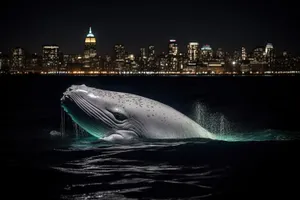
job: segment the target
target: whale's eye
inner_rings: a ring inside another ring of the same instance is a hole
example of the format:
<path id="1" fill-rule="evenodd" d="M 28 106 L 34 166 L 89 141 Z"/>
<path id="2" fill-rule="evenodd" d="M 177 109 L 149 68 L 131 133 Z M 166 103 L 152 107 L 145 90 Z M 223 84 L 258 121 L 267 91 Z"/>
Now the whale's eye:
<path id="1" fill-rule="evenodd" d="M 113 114 L 115 118 L 119 121 L 123 121 L 127 119 L 127 118 L 124 114 L 120 113 L 118 113 L 114 112 Z"/>
<path id="2" fill-rule="evenodd" d="M 110 112 L 114 117 L 117 121 L 123 121 L 127 119 L 128 117 L 127 118 L 125 111 L 124 113 L 123 109 L 117 108 L 106 108 L 106 110 Z"/>

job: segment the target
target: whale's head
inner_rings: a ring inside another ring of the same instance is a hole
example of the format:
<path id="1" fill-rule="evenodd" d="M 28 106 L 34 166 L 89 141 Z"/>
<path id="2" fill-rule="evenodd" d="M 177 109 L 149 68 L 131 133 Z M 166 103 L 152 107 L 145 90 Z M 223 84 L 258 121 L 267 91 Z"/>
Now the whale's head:
<path id="1" fill-rule="evenodd" d="M 116 92 L 92 88 L 82 85 L 75 85 L 68 88 L 61 99 L 61 104 L 63 108 L 72 119 L 76 123 L 82 128 L 90 134 L 101 139 L 118 140 L 138 138 L 140 134 L 143 130 L 143 126 L 130 114 L 121 101 L 125 94 Z"/>

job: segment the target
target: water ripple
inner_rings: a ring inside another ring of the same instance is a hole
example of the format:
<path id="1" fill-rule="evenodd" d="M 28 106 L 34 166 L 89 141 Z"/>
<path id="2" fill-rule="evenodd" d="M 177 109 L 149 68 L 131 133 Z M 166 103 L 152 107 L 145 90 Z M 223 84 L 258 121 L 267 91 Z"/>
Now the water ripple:
<path id="1" fill-rule="evenodd" d="M 95 146 L 88 150 L 83 147 L 84 156 L 66 162 L 58 166 L 52 167 L 68 176 L 73 177 L 71 183 L 67 184 L 62 195 L 62 199 L 139 199 L 143 198 L 154 199 L 172 199 L 179 197 L 179 199 L 194 197 L 197 199 L 211 196 L 214 189 L 214 180 L 224 177 L 226 173 L 226 169 L 197 162 L 183 165 L 173 160 L 172 157 L 176 156 L 176 149 L 187 146 L 187 142 L 180 142 L 176 143 L 167 143 L 124 146 Z M 80 148 L 75 151 L 69 151 L 70 155 L 80 152 Z M 56 152 L 67 153 L 59 150 Z"/>

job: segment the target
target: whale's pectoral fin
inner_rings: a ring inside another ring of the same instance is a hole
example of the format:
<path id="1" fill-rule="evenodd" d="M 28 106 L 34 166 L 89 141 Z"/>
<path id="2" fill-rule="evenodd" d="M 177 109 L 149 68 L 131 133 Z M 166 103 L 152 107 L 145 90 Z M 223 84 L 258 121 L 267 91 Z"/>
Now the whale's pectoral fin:
<path id="1" fill-rule="evenodd" d="M 122 143 L 133 142 L 137 140 L 138 139 L 137 134 L 131 131 L 123 130 L 119 130 L 117 131 L 112 132 L 106 135 L 109 135 L 103 138 L 102 139 L 102 140 L 110 142 Z"/>

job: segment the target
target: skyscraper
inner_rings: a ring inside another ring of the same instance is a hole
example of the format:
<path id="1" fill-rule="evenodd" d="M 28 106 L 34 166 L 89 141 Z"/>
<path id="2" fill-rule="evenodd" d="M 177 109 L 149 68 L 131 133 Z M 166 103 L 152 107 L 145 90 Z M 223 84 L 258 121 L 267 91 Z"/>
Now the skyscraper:
<path id="1" fill-rule="evenodd" d="M 151 45 L 151 46 L 148 47 L 148 57 L 151 61 L 153 59 L 154 61 L 155 53 L 155 47 Z"/>
<path id="2" fill-rule="evenodd" d="M 260 46 L 256 47 L 253 51 L 253 59 L 257 62 L 263 62 L 264 60 L 265 48 L 263 46 Z"/>
<path id="3" fill-rule="evenodd" d="M 201 49 L 201 56 L 202 60 L 211 60 L 213 56 L 213 51 L 211 47 L 209 46 L 211 45 L 204 45 Z"/>
<path id="4" fill-rule="evenodd" d="M 168 66 L 168 55 L 167 55 L 163 53 L 160 55 L 158 55 L 158 67 L 159 65 L 158 69 L 159 71 L 166 72 L 168 69 L 167 70 Z"/>
<path id="5" fill-rule="evenodd" d="M 177 45 L 176 40 L 172 39 L 169 41 L 169 55 L 177 56 L 178 54 L 178 43 Z"/>
<path id="6" fill-rule="evenodd" d="M 92 30 L 90 26 L 89 33 L 88 32 L 87 36 L 85 40 L 85 41 L 84 58 L 87 59 L 96 57 L 97 53 L 96 52 L 96 39 L 93 33 L 92 34 Z"/>
<path id="7" fill-rule="evenodd" d="M 140 48 L 140 58 L 142 59 L 146 59 L 147 58 L 146 53 L 146 49 L 144 48 Z"/>
<path id="8" fill-rule="evenodd" d="M 28 59 L 28 66 L 26 66 L 27 70 L 32 71 L 39 70 L 40 66 L 40 62 L 41 60 L 40 56 L 36 53 L 32 54 Z"/>
<path id="9" fill-rule="evenodd" d="M 236 63 L 237 62 L 241 60 L 241 52 L 237 50 L 236 49 L 233 53 L 233 59 Z"/>
<path id="10" fill-rule="evenodd" d="M 221 60 L 225 58 L 225 54 L 223 50 L 221 49 L 223 48 L 218 48 L 216 52 L 216 57 L 217 59 L 221 59 Z"/>
<path id="11" fill-rule="evenodd" d="M 147 62 L 146 49 L 144 48 L 140 48 L 140 52 L 139 59 L 140 68 L 142 71 L 146 71 L 147 69 Z"/>
<path id="12" fill-rule="evenodd" d="M 85 41 L 84 54 L 84 66 L 85 68 L 89 68 L 95 65 L 93 64 L 97 62 L 96 57 L 97 53 L 96 52 L 96 39 L 92 31 L 91 27 L 90 26 L 89 32 L 86 37 Z"/>
<path id="13" fill-rule="evenodd" d="M 199 44 L 196 42 L 190 42 L 188 45 L 188 60 L 191 62 L 196 62 L 199 58 Z"/>
<path id="14" fill-rule="evenodd" d="M 137 68 L 138 66 L 135 61 L 135 57 L 134 54 L 128 54 L 125 59 L 126 61 L 125 60 L 126 65 L 125 69 L 128 71 L 134 72 L 132 71 L 137 71 Z"/>
<path id="15" fill-rule="evenodd" d="M 245 47 L 242 47 L 242 55 L 241 53 L 242 57 L 241 55 L 242 59 L 242 60 L 246 60 L 247 56 Z"/>
<path id="16" fill-rule="evenodd" d="M 1 51 L 0 53 L 0 73 L 2 71 L 3 65 L 3 56 Z"/>
<path id="17" fill-rule="evenodd" d="M 59 46 L 55 45 L 44 45 L 43 48 L 43 55 L 42 57 L 44 70 L 57 70 L 59 66 Z"/>
<path id="18" fill-rule="evenodd" d="M 8 73 L 9 71 L 9 69 L 10 65 L 9 67 L 10 60 L 8 55 L 5 55 L 0 52 L 0 73 Z"/>
<path id="19" fill-rule="evenodd" d="M 107 71 L 111 71 L 112 69 L 112 61 L 111 56 L 107 55 L 105 55 L 104 60 L 104 70 Z"/>
<path id="20" fill-rule="evenodd" d="M 273 46 L 271 43 L 268 43 L 265 48 L 265 55 L 266 61 L 268 65 L 268 70 L 271 70 L 272 65 L 273 66 L 275 59 L 274 47 Z"/>
<path id="21" fill-rule="evenodd" d="M 116 44 L 114 47 L 114 56 L 115 66 L 115 70 L 116 70 L 120 71 L 124 69 L 125 63 L 126 54 L 124 45 L 120 44 Z"/>
<path id="22" fill-rule="evenodd" d="M 148 70 L 152 71 L 156 71 L 157 69 L 156 70 L 156 65 L 155 61 L 156 63 L 155 51 L 155 47 L 151 45 L 148 48 L 148 67 L 147 65 Z"/>
<path id="23" fill-rule="evenodd" d="M 12 55 L 11 62 L 12 60 L 10 71 L 12 72 L 17 71 L 21 71 L 25 69 L 25 54 L 24 49 L 23 49 L 19 47 L 12 49 Z"/>
<path id="24" fill-rule="evenodd" d="M 125 60 L 125 49 L 124 45 L 120 44 L 116 44 L 114 47 L 114 53 L 115 61 L 120 62 L 124 62 Z"/>
<path id="25" fill-rule="evenodd" d="M 273 45 L 270 43 L 268 43 L 265 48 L 265 55 L 266 57 L 270 56 L 271 51 L 274 49 Z"/>
<path id="26" fill-rule="evenodd" d="M 168 52 L 168 71 L 177 71 L 178 65 L 178 53 L 179 55 L 178 49 L 178 45 L 176 41 L 177 40 L 172 39 L 169 41 Z"/>

